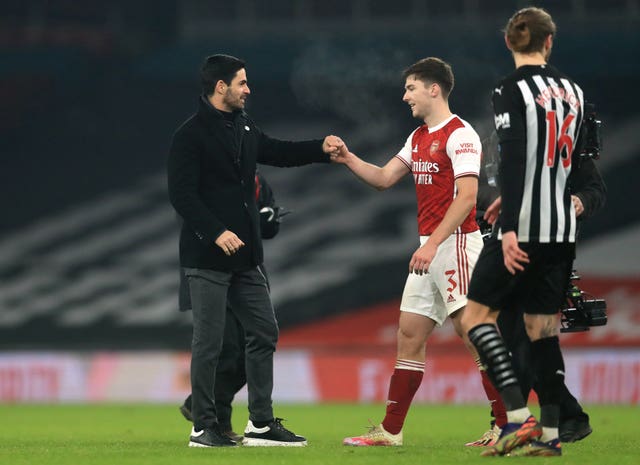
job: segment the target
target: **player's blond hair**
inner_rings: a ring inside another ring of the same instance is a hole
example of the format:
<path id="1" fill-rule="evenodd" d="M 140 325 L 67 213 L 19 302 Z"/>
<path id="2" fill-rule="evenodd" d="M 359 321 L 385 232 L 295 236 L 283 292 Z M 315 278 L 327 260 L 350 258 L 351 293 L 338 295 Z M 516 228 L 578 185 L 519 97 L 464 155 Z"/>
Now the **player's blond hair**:
<path id="1" fill-rule="evenodd" d="M 527 54 L 541 51 L 548 36 L 556 34 L 556 26 L 551 16 L 546 10 L 536 7 L 529 7 L 517 11 L 509 20 L 504 30 L 510 49 L 514 52 Z"/>

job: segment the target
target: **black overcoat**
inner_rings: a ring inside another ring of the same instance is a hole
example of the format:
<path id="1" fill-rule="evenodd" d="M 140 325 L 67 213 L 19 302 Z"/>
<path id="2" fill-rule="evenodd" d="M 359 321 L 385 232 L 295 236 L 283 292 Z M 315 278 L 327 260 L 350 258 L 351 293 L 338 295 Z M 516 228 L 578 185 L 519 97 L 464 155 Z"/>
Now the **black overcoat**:
<path id="1" fill-rule="evenodd" d="M 264 259 L 259 224 L 259 214 L 256 206 L 254 181 L 257 163 L 283 167 L 304 165 L 315 162 L 329 162 L 329 156 L 322 151 L 322 139 L 297 142 L 278 140 L 265 135 L 244 112 L 236 112 L 231 123 L 205 99 L 201 96 L 197 113 L 180 126 L 173 137 L 167 165 L 169 198 L 176 211 L 184 220 L 180 236 L 180 262 L 183 267 L 233 271 L 245 270 L 261 264 Z M 214 242 L 226 230 L 233 231 L 246 245 L 233 255 L 227 256 Z"/>

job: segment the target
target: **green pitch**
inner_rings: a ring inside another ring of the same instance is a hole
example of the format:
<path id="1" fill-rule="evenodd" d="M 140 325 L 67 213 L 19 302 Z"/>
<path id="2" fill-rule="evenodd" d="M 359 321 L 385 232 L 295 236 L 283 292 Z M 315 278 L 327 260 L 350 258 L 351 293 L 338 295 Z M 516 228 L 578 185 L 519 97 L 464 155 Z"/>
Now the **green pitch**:
<path id="1" fill-rule="evenodd" d="M 366 465 L 427 464 L 440 465 L 483 464 L 498 460 L 589 465 L 636 465 L 640 463 L 639 408 L 630 406 L 616 407 L 589 407 L 594 433 L 581 442 L 564 445 L 562 458 L 487 458 L 478 456 L 480 449 L 463 447 L 464 442 L 478 438 L 486 429 L 488 419 L 486 407 L 416 405 L 411 409 L 404 433 L 405 446 L 396 448 L 354 448 L 341 445 L 342 437 L 365 433 L 368 420 L 379 421 L 385 408 L 381 405 L 332 405 L 311 406 L 277 405 L 276 414 L 287 419 L 285 425 L 308 438 L 309 446 L 305 448 L 264 448 L 196 449 L 187 447 L 190 426 L 180 415 L 176 406 L 125 405 L 107 406 L 40 406 L 0 405 L 0 464 L 118 465 L 122 464 L 185 465 L 210 464 L 264 465 L 291 464 Z M 241 430 L 247 419 L 245 406 L 237 407 L 234 419 L 237 430 Z"/>

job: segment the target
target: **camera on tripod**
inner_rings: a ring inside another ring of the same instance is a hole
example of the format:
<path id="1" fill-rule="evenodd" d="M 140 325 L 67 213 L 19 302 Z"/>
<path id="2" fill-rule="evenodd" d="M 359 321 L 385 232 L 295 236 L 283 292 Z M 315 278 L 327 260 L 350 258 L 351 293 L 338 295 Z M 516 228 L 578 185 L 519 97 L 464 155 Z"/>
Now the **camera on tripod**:
<path id="1" fill-rule="evenodd" d="M 606 303 L 605 299 L 586 298 L 591 296 L 585 293 L 574 283 L 581 278 L 574 271 L 571 276 L 566 303 L 561 310 L 561 333 L 574 332 L 589 331 L 591 326 L 602 326 L 607 324 Z"/>
<path id="2" fill-rule="evenodd" d="M 585 103 L 584 108 L 584 117 L 580 135 L 581 143 L 579 150 L 580 157 L 587 158 L 599 159 L 602 146 L 601 128 L 602 124 L 601 120 L 598 119 L 596 114 L 595 105 L 591 103 Z"/>

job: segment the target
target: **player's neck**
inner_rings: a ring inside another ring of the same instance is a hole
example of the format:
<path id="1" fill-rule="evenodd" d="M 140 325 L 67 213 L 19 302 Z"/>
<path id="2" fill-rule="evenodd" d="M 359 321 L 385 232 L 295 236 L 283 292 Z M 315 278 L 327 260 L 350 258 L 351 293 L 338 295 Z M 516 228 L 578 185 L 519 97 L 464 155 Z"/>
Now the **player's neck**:
<path id="1" fill-rule="evenodd" d="M 530 54 L 514 53 L 513 56 L 516 68 L 523 66 L 530 65 L 545 65 L 547 62 L 543 54 L 539 52 L 537 52 Z"/>
<path id="2" fill-rule="evenodd" d="M 451 112 L 447 103 L 444 103 L 424 118 L 424 122 L 429 128 L 437 126 L 452 116 L 452 112 Z"/>

